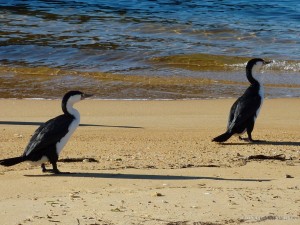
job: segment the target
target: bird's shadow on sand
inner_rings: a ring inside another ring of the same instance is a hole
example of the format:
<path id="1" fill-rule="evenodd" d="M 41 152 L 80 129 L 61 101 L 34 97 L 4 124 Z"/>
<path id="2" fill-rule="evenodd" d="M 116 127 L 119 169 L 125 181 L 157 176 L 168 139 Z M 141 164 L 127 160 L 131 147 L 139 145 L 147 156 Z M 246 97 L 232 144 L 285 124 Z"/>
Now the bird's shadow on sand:
<path id="1" fill-rule="evenodd" d="M 265 141 L 253 142 L 243 142 L 237 143 L 239 142 L 235 143 L 218 143 L 221 145 L 233 145 L 231 146 L 238 145 L 265 145 L 282 146 L 300 146 L 300 142 L 292 141 L 267 141 L 263 140 Z"/>
<path id="2" fill-rule="evenodd" d="M 83 172 L 80 172 L 76 173 L 71 173 L 51 174 L 29 175 L 25 175 L 23 176 L 30 177 L 65 177 L 92 178 L 113 179 L 118 179 L 139 180 L 206 180 L 227 181 L 232 181 L 253 182 L 264 182 L 271 181 L 271 179 L 259 179 L 237 178 L 226 178 L 216 177 L 194 176 L 190 176 L 168 175 L 163 175 L 141 174 L 128 174 L 116 173 L 118 174 L 110 173 L 101 173 Z"/>
<path id="3" fill-rule="evenodd" d="M 39 126 L 45 123 L 41 122 L 34 122 L 16 121 L 0 121 L 0 125 L 24 125 L 35 126 Z M 78 126 L 91 127 L 100 127 L 115 128 L 119 128 L 136 129 L 143 129 L 143 127 L 133 126 L 119 126 L 107 125 L 89 124 L 81 124 Z"/>

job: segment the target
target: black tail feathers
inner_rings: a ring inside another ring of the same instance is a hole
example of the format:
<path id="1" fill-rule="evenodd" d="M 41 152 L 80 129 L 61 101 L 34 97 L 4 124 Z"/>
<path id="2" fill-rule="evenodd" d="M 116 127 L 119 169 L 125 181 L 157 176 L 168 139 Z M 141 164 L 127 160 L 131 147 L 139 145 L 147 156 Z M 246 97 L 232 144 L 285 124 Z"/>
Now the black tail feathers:
<path id="1" fill-rule="evenodd" d="M 7 167 L 15 165 L 24 161 L 25 161 L 25 158 L 21 156 L 22 157 L 17 157 L 11 158 L 0 160 L 0 165 L 7 166 Z"/>
<path id="2" fill-rule="evenodd" d="M 232 135 L 231 133 L 225 132 L 225 133 L 218 136 L 212 139 L 213 142 L 224 142 L 228 140 Z"/>

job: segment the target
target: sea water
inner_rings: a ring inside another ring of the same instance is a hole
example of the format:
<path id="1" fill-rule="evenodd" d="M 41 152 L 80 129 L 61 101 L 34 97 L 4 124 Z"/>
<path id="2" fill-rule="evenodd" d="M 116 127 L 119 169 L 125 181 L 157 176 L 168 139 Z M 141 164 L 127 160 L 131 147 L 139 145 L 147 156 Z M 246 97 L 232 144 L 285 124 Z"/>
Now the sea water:
<path id="1" fill-rule="evenodd" d="M 258 57 L 274 61 L 263 69 L 266 96 L 271 98 L 286 97 L 300 97 L 300 2 L 296 0 L 251 1 L 243 0 L 218 0 L 214 1 L 178 0 L 123 0 L 117 1 L 76 0 L 72 1 L 66 0 L 46 1 L 42 0 L 22 1 L 0 0 L 0 98 L 60 98 L 67 90 L 76 89 L 95 94 L 95 98 L 110 99 L 189 99 L 237 97 L 242 94 L 248 84 L 245 74 L 245 64 L 251 58 Z"/>

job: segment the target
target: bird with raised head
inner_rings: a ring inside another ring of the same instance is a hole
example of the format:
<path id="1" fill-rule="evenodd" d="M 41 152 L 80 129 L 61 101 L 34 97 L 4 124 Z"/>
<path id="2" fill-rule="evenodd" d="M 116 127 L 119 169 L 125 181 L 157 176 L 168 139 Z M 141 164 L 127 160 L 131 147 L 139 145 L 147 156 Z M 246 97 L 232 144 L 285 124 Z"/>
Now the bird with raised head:
<path id="1" fill-rule="evenodd" d="M 28 144 L 24 151 L 23 155 L 16 157 L 5 159 L 0 160 L 0 165 L 7 166 L 12 166 L 22 162 L 28 162 L 32 164 L 40 164 L 43 172 L 51 172 L 57 174 L 61 173 L 57 167 L 57 163 L 59 155 L 71 136 L 79 125 L 80 121 L 80 115 L 78 111 L 72 106 L 77 102 L 93 95 L 85 94 L 79 91 L 68 91 L 64 96 L 62 100 L 62 110 L 64 114 L 58 116 L 54 118 L 49 120 L 43 124 L 35 131 Z M 45 163 L 49 161 L 52 165 L 53 169 L 46 169 Z"/>
<path id="2" fill-rule="evenodd" d="M 232 106 L 230 110 L 227 128 L 226 132 L 212 139 L 212 141 L 217 142 L 224 142 L 228 140 L 232 135 L 238 135 L 241 140 L 246 140 L 250 142 L 255 142 L 260 141 L 253 139 L 251 134 L 254 128 L 255 121 L 260 111 L 263 102 L 264 96 L 264 92 L 262 76 L 258 72 L 263 65 L 271 63 L 259 58 L 255 58 L 250 60 L 249 60 L 246 66 L 246 75 L 250 85 L 246 90 L 243 95 L 236 100 Z M 247 131 L 248 138 L 245 139 L 240 136 Z"/>

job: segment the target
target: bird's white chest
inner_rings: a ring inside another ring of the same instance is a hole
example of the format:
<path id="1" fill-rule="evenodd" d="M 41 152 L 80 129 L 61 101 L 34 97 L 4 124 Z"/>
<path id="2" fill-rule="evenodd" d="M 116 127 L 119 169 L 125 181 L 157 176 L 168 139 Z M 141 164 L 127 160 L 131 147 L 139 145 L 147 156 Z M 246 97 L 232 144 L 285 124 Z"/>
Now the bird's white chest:
<path id="1" fill-rule="evenodd" d="M 80 121 L 80 117 L 79 115 L 75 117 L 75 118 L 69 126 L 68 132 L 56 145 L 56 150 L 58 156 L 70 138 L 71 136 L 79 125 Z"/>
<path id="2" fill-rule="evenodd" d="M 261 109 L 262 103 L 263 105 L 264 95 L 264 89 L 262 85 L 260 85 L 259 92 L 258 93 L 261 99 L 261 102 L 259 107 L 256 112 L 255 119 L 257 118 Z"/>

